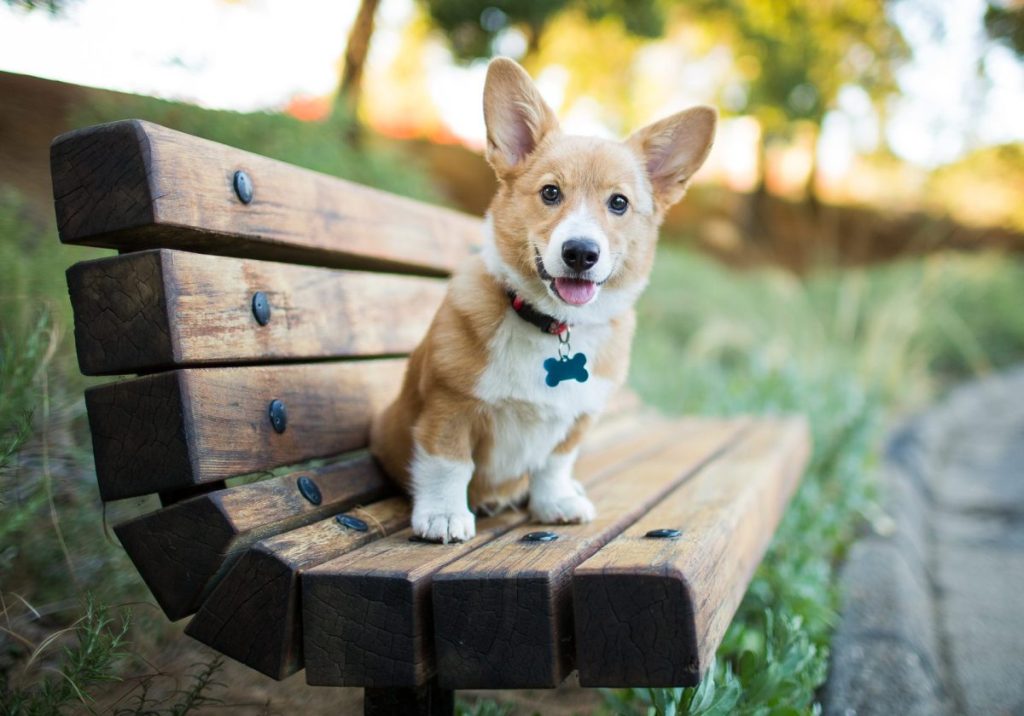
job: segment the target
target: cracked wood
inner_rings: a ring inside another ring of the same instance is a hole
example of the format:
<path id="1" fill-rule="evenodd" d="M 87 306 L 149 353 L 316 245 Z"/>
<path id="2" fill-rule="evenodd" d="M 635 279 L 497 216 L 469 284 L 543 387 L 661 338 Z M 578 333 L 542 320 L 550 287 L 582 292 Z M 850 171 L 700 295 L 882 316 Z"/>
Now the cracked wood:
<path id="1" fill-rule="evenodd" d="M 571 589 L 571 569 L 590 556 L 731 443 L 743 426 L 742 421 L 718 421 L 704 420 L 679 431 L 670 445 L 628 466 L 612 478 L 600 481 L 588 491 L 598 514 L 592 523 L 546 528 L 558 534 L 556 542 L 522 542 L 522 538 L 537 526 L 518 527 L 441 570 L 434 577 L 432 593 L 437 665 L 440 683 L 447 688 L 548 688 L 557 686 L 573 668 Z"/>
<path id="2" fill-rule="evenodd" d="M 195 612 L 220 575 L 239 553 L 256 541 L 300 527 L 358 504 L 364 504 L 382 498 L 394 489 L 368 455 L 361 455 L 325 465 L 292 471 L 284 475 L 259 482 L 220 490 L 189 499 L 117 525 L 114 531 L 168 619 L 176 620 Z M 312 479 L 319 489 L 323 501 L 316 506 L 302 496 L 296 485 L 300 476 Z"/>
<path id="3" fill-rule="evenodd" d="M 138 120 L 127 120 L 68 132 L 55 139 L 51 147 L 51 168 L 58 228 L 62 242 L 134 251 L 152 248 L 166 248 L 331 267 L 390 269 L 446 276 L 482 239 L 481 221 L 477 218 L 338 179 Z M 248 173 L 255 188 L 252 203 L 243 205 L 233 190 L 233 175 L 240 169 Z"/>
<path id="4" fill-rule="evenodd" d="M 409 523 L 410 509 L 407 498 L 394 497 L 348 512 L 366 522 L 368 529 L 362 532 L 343 527 L 333 517 L 257 543 L 246 550 L 212 591 L 186 629 L 188 634 L 217 650 L 275 679 L 282 679 L 302 668 L 302 625 L 299 582 L 301 572 L 381 537 L 405 528 Z"/>
<path id="5" fill-rule="evenodd" d="M 438 570 L 529 519 L 525 510 L 479 519 L 475 538 L 453 546 L 410 541 L 411 531 L 403 531 L 306 571 L 303 576 L 306 670 L 307 683 L 318 685 L 380 687 L 407 687 L 425 684 L 434 674 L 432 609 L 430 591 L 432 577 Z M 678 435 L 681 426 L 653 416 L 633 415 L 600 424 L 584 447 L 575 473 L 585 485 L 606 477 L 664 445 Z"/>
<path id="6" fill-rule="evenodd" d="M 145 372 L 183 366 L 246 364 L 291 360 L 405 354 L 419 343 L 444 295 L 445 285 L 438 279 L 305 267 L 277 263 L 208 256 L 172 250 L 154 250 L 78 263 L 67 270 L 67 278 L 75 321 L 75 337 L 80 369 L 87 375 Z M 257 291 L 265 292 L 271 306 L 270 322 L 260 326 L 252 312 L 252 298 Z"/>
<path id="7" fill-rule="evenodd" d="M 794 418 L 759 422 L 731 449 L 673 492 L 648 513 L 575 570 L 573 584 L 577 662 L 582 686 L 657 687 L 696 686 L 709 666 L 751 578 L 768 545 L 809 457 L 810 439 L 806 421 Z M 677 528 L 683 533 L 676 539 L 646 539 L 647 531 L 661 528 Z"/>
<path id="8" fill-rule="evenodd" d="M 404 371 L 405 360 L 383 360 L 227 368 L 182 369 L 104 385 L 85 391 L 101 497 L 106 501 L 191 486 L 317 458 L 332 456 L 367 445 L 370 416 L 385 406 L 397 390 Z M 278 434 L 269 422 L 268 406 L 273 398 L 283 401 L 287 410 L 287 429 Z"/>

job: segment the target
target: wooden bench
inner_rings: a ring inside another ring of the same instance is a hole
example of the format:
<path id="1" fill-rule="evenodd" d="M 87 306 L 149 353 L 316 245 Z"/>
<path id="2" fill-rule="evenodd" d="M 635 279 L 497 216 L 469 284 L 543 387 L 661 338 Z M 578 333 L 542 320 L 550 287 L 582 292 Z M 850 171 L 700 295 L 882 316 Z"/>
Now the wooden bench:
<path id="1" fill-rule="evenodd" d="M 585 686 L 680 686 L 696 684 L 707 668 L 803 470 L 809 451 L 808 426 L 797 418 L 667 419 L 645 409 L 627 393 L 617 397 L 583 451 L 577 470 L 598 510 L 594 523 L 542 528 L 514 510 L 478 520 L 478 536 L 463 544 L 437 545 L 410 540 L 408 501 L 395 491 L 366 452 L 368 420 L 397 390 L 407 355 L 420 339 L 444 293 L 444 278 L 480 241 L 481 220 L 321 175 L 140 121 L 124 121 L 63 134 L 52 145 L 52 176 L 61 241 L 117 249 L 122 255 L 75 264 L 67 272 L 80 368 L 87 375 L 135 375 L 90 388 L 86 394 L 101 499 L 122 506 L 154 493 L 148 508 L 116 525 L 114 530 L 169 620 L 190 617 L 187 634 L 278 680 L 304 669 L 309 684 L 366 687 L 366 713 L 450 713 L 453 688 L 557 687 L 575 668 Z"/>

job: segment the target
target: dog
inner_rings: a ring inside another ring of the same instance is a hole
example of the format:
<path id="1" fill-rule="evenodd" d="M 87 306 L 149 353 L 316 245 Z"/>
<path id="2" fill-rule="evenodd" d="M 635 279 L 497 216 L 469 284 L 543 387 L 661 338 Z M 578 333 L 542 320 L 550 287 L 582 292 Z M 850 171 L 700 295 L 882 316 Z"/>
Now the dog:
<path id="1" fill-rule="evenodd" d="M 610 396 L 626 379 L 635 320 L 634 305 L 647 283 L 654 259 L 659 227 L 668 208 L 683 197 L 689 181 L 710 152 L 717 120 L 715 109 L 699 105 L 649 125 L 622 142 L 563 134 L 555 115 L 523 69 L 511 59 L 497 58 L 488 67 L 483 100 L 487 137 L 486 158 L 498 177 L 498 189 L 485 218 L 485 241 L 481 252 L 459 267 L 423 341 L 412 353 L 398 398 L 372 421 L 370 450 L 386 472 L 412 495 L 412 532 L 421 539 L 444 543 L 464 541 L 475 536 L 475 510 L 495 510 L 527 499 L 532 518 L 542 523 L 583 523 L 595 518 L 595 508 L 572 474 L 580 442 Z"/>

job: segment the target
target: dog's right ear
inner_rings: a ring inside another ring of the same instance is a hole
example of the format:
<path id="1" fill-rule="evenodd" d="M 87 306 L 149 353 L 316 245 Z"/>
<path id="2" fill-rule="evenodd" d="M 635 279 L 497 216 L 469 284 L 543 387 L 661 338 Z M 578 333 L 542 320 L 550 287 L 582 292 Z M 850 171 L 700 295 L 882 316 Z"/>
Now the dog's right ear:
<path id="1" fill-rule="evenodd" d="M 537 146 L 544 136 L 558 128 L 557 119 L 552 109 L 546 104 L 529 76 L 519 64 L 509 58 L 496 58 L 489 64 L 484 91 L 484 117 L 487 130 L 487 159 L 500 177 L 512 172 Z"/>

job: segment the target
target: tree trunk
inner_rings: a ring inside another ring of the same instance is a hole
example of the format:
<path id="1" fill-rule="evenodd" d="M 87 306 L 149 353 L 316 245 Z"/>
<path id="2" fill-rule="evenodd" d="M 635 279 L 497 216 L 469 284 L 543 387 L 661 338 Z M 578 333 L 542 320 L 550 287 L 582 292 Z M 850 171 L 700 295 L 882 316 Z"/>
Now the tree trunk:
<path id="1" fill-rule="evenodd" d="M 361 0 L 358 12 L 348 36 L 341 79 L 334 107 L 335 114 L 342 110 L 350 117 L 353 129 L 358 126 L 357 112 L 360 96 L 364 68 L 374 28 L 374 17 L 381 0 Z"/>
<path id="2" fill-rule="evenodd" d="M 766 238 L 767 228 L 764 224 L 764 206 L 767 200 L 768 194 L 766 182 L 767 158 L 767 134 L 762 130 L 757 146 L 758 158 L 757 180 L 753 191 L 747 195 L 742 223 L 743 232 L 750 246 L 755 246 L 763 242 Z"/>

